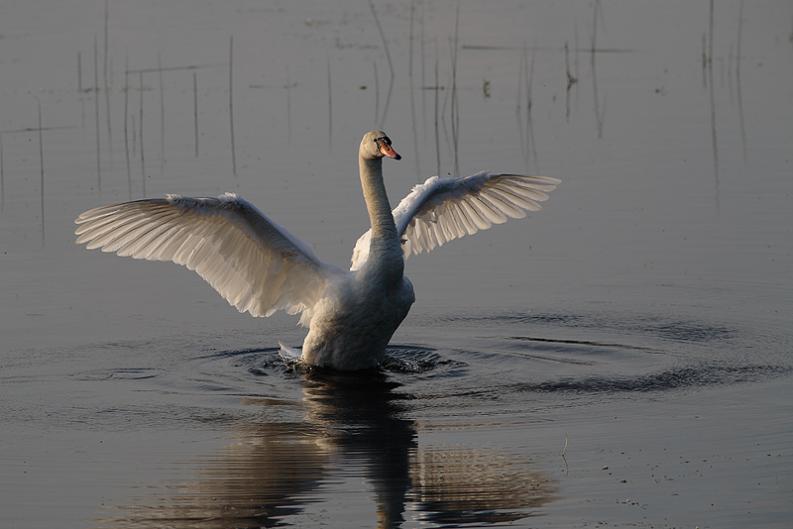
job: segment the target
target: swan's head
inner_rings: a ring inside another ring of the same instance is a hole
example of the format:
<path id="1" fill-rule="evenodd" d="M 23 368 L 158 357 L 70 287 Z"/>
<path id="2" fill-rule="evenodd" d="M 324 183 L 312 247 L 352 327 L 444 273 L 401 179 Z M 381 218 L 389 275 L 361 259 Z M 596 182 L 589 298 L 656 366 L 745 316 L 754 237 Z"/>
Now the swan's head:
<path id="1" fill-rule="evenodd" d="M 362 158 L 372 160 L 387 157 L 400 160 L 401 156 L 393 149 L 391 140 L 386 133 L 380 130 L 374 130 L 368 132 L 364 135 L 360 146 L 359 153 Z"/>

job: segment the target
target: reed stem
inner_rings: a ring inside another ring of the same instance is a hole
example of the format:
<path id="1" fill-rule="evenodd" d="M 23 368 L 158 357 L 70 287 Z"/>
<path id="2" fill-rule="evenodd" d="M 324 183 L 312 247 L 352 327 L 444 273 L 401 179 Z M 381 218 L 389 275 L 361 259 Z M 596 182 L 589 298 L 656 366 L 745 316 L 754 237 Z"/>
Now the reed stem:
<path id="1" fill-rule="evenodd" d="M 99 97 L 99 79 L 98 48 L 98 38 L 94 34 L 94 99 L 95 121 L 95 129 L 96 135 L 95 139 L 96 149 L 96 161 L 97 183 L 97 192 L 101 194 L 102 189 L 101 158 L 100 122 Z"/>
<path id="2" fill-rule="evenodd" d="M 193 72 L 193 103 L 194 125 L 194 156 L 197 157 L 199 156 L 199 139 L 198 116 L 198 89 L 197 72 Z"/>
<path id="3" fill-rule="evenodd" d="M 235 143 L 234 112 L 233 97 L 233 62 L 234 38 L 232 34 L 229 43 L 229 64 L 228 68 L 229 76 L 228 82 L 229 98 L 229 109 L 230 131 L 230 142 L 233 174 L 236 178 L 237 172 L 236 152 Z"/>

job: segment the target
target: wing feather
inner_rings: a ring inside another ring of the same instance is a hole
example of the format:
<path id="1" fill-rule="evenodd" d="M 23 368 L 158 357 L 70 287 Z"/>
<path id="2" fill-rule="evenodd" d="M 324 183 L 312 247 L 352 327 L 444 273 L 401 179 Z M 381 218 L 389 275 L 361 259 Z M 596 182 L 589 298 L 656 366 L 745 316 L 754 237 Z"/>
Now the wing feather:
<path id="1" fill-rule="evenodd" d="M 560 181 L 552 177 L 483 172 L 463 178 L 447 178 L 431 177 L 411 191 L 392 212 L 402 241 L 405 257 L 423 252 L 427 252 L 452 240 L 488 229 L 494 224 L 502 224 L 510 218 L 524 218 L 529 211 L 540 211 L 542 202 L 548 200 L 548 194 L 556 188 Z M 367 232 L 356 242 L 351 270 L 359 269 L 367 260 L 371 233 Z"/>
<path id="2" fill-rule="evenodd" d="M 216 198 L 194 198 L 169 195 L 163 199 L 149 199 L 98 207 L 83 213 L 76 219 L 76 242 L 87 247 L 138 259 L 174 262 L 196 272 L 212 286 L 220 295 L 241 312 L 248 312 L 254 316 L 268 316 L 277 310 L 285 310 L 291 314 L 309 310 L 318 299 L 328 279 L 338 271 L 320 261 L 308 247 L 239 196 L 228 193 Z"/>

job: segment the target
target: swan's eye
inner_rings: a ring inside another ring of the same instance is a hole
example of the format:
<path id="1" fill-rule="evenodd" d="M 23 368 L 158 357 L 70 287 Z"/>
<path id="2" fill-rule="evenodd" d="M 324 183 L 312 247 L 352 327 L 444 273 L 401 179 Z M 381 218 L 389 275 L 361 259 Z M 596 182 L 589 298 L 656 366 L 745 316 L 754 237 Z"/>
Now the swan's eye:
<path id="1" fill-rule="evenodd" d="M 390 138 L 383 136 L 384 137 L 379 137 L 374 139 L 373 141 L 378 144 L 381 142 L 385 143 L 387 145 L 391 145 L 391 141 Z"/>

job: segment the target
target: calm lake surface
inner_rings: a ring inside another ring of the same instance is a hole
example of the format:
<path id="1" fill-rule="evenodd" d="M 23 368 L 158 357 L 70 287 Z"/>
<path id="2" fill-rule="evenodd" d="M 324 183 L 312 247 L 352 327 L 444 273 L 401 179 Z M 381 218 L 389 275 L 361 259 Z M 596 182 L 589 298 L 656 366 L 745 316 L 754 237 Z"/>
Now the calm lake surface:
<path id="1" fill-rule="evenodd" d="M 793 517 L 793 6 L 787 1 L 714 1 L 704 1 L 375 2 L 387 51 L 368 1 L 108 2 L 43 0 L 0 4 L 0 138 L 2 146 L 2 211 L 0 215 L 0 528 L 492 527 L 620 527 L 785 528 Z M 87 251 L 73 243 L 73 218 L 92 206 L 148 196 L 240 193 L 334 264 L 344 265 L 368 221 L 358 183 L 356 152 L 363 131 L 384 127 L 405 159 L 383 164 L 392 205 L 427 176 L 503 169 L 562 178 L 543 211 L 411 259 L 406 266 L 418 300 L 394 339 L 382 372 L 352 375 L 299 372 L 279 361 L 276 343 L 301 344 L 304 333 L 286 314 L 260 320 L 236 313 L 197 276 L 171 264 L 140 262 Z"/>

